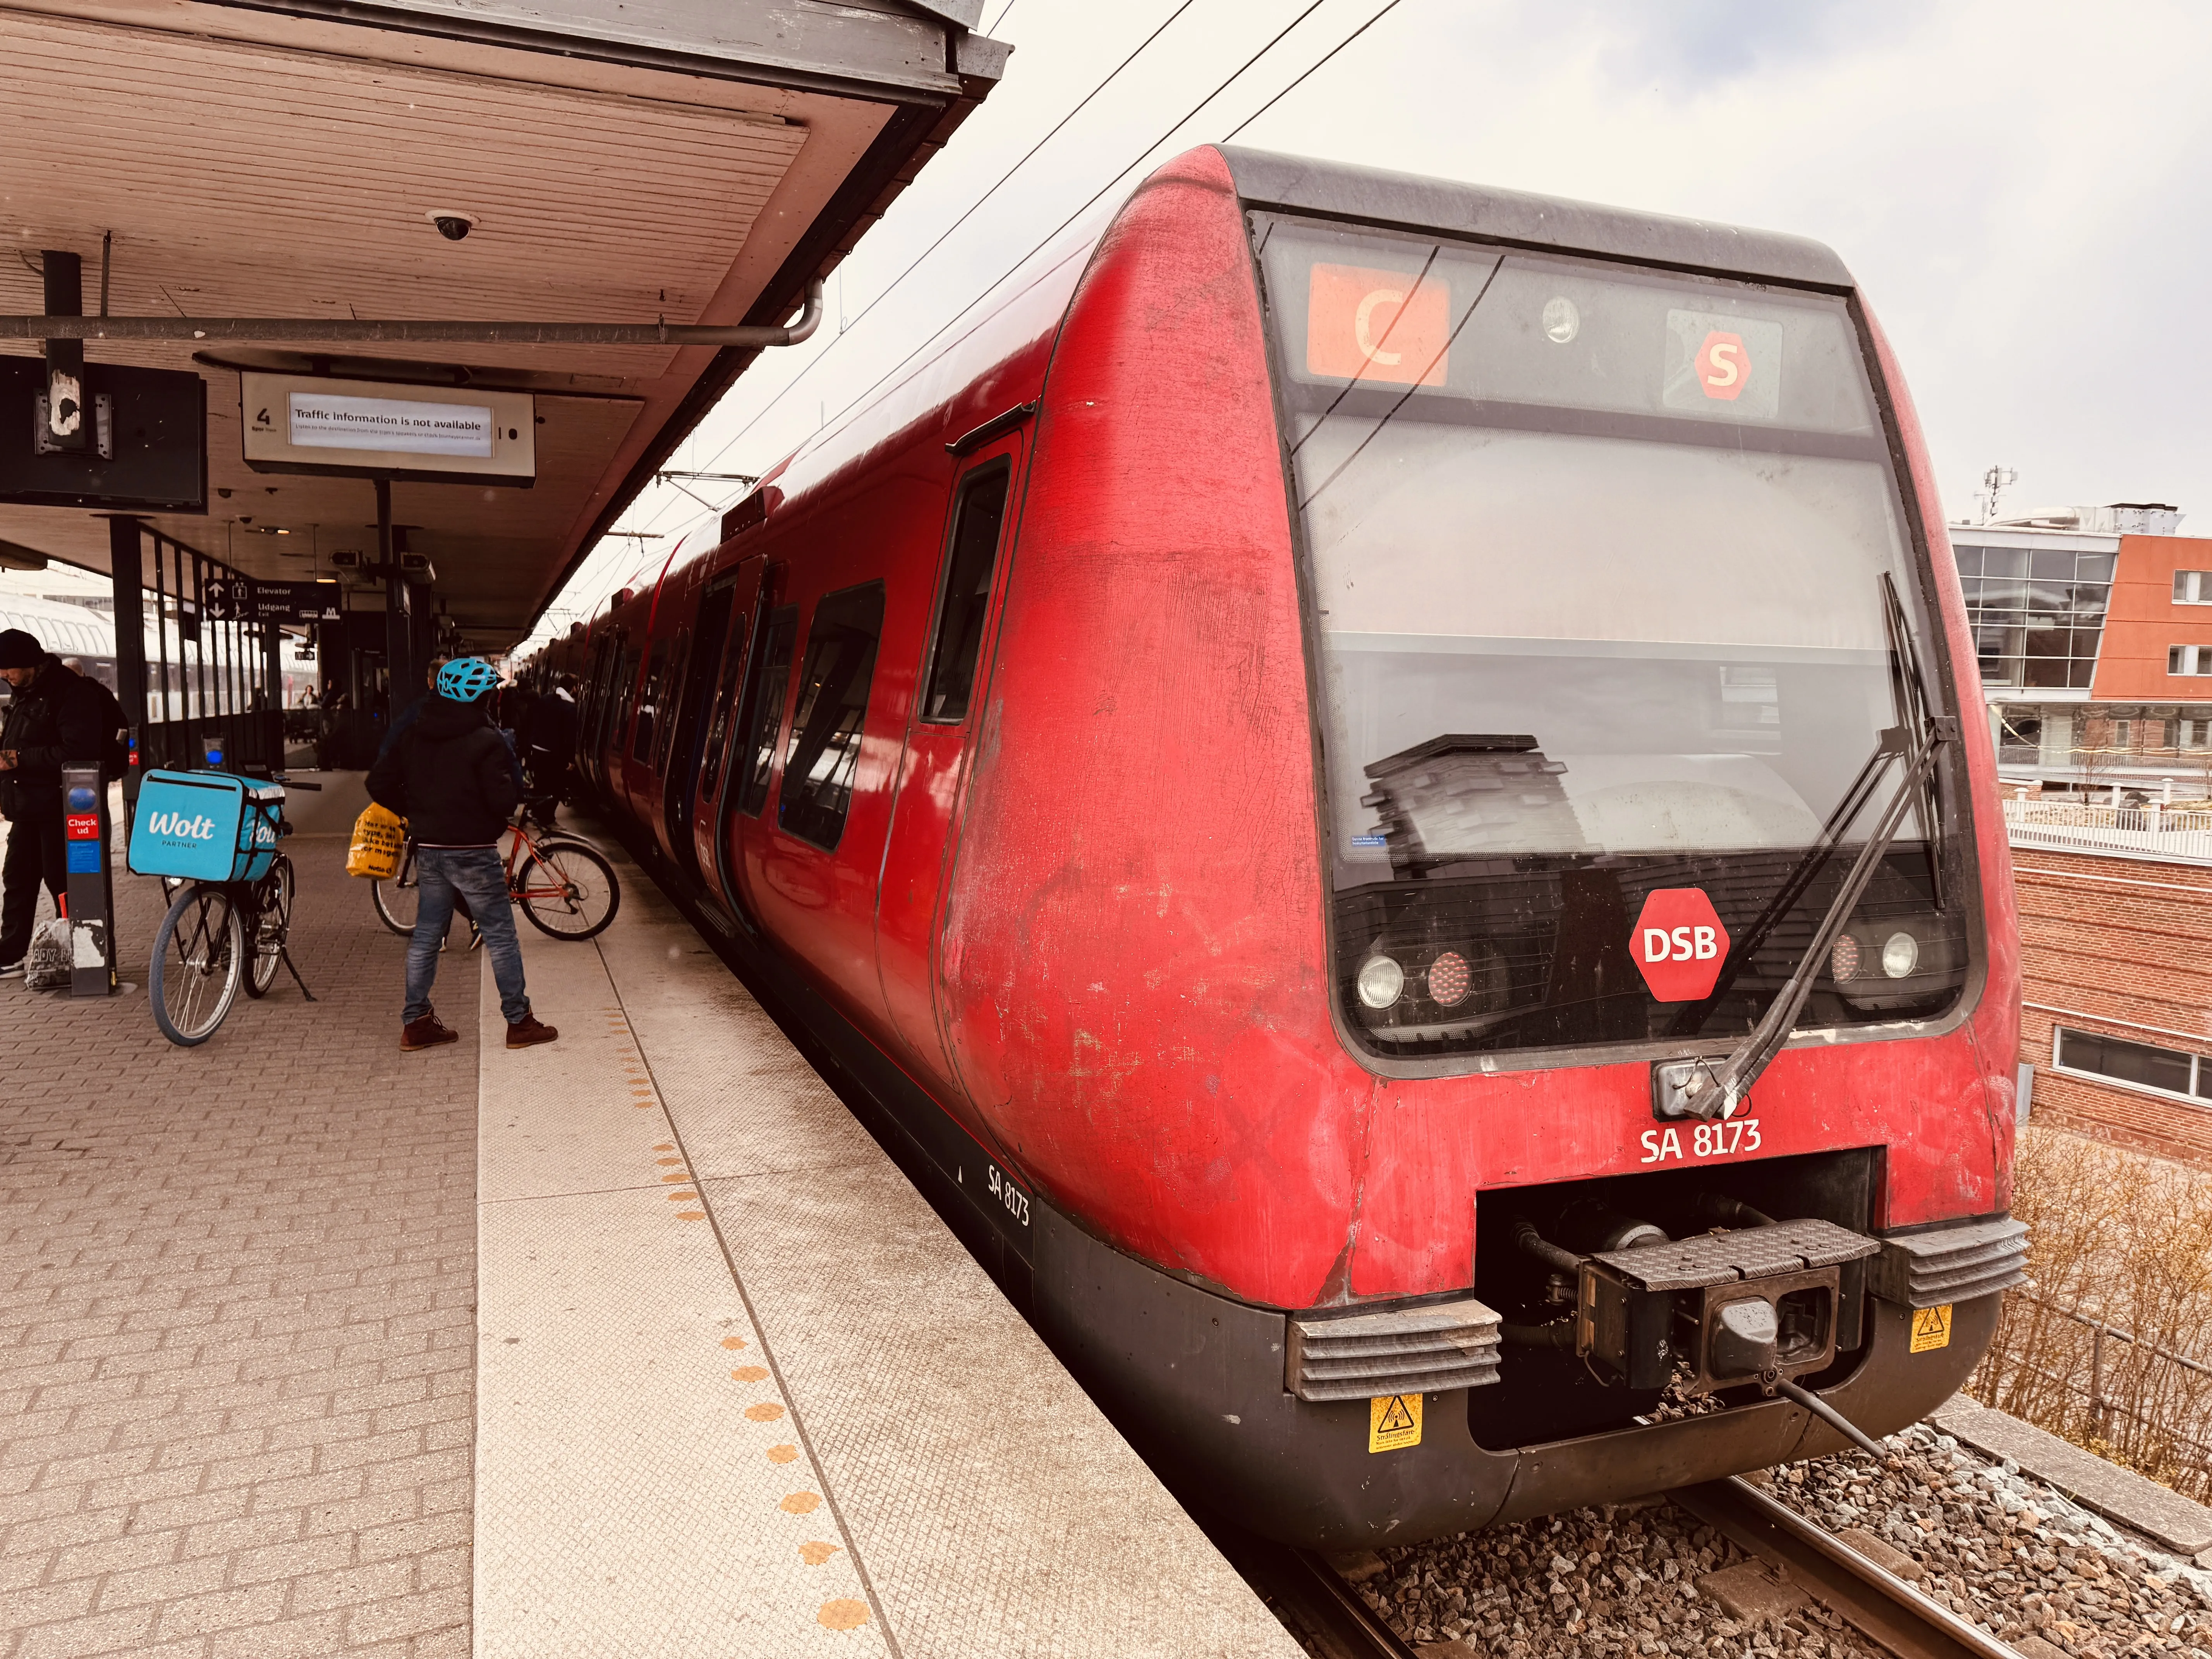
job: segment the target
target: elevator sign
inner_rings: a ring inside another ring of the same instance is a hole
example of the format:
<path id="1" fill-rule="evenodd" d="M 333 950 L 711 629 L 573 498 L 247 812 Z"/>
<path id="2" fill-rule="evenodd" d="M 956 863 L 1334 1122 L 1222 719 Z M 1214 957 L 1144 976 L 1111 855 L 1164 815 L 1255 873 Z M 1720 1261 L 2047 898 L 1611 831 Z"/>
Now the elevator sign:
<path id="1" fill-rule="evenodd" d="M 1688 1002 L 1710 995 L 1729 951 L 1729 936 L 1705 893 L 1698 888 L 1655 890 L 1648 897 L 1632 932 L 1631 952 L 1655 1000 L 1662 1002 Z"/>

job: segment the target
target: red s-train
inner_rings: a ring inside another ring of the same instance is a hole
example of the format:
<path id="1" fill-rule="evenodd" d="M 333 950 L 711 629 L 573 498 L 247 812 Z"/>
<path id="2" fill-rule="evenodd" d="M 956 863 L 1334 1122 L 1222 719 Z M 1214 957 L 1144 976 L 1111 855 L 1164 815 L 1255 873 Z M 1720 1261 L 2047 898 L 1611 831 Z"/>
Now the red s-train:
<path id="1" fill-rule="evenodd" d="M 1917 424 L 1882 337 L 1838 258 L 1806 240 L 1226 149 L 1182 156 L 998 288 L 927 361 L 790 458 L 726 517 L 720 544 L 623 595 L 550 660 L 583 681 L 583 771 L 665 880 L 847 1067 L 990 1237 L 1036 1323 L 1125 1428 L 1188 1488 L 1278 1538 L 1331 1547 L 1411 1540 L 1835 1449 L 1804 1389 L 1868 1431 L 1893 1431 L 1955 1389 L 1982 1351 L 2025 1250 L 2008 1212 L 2018 978 L 2010 880 L 1972 650 Z"/>

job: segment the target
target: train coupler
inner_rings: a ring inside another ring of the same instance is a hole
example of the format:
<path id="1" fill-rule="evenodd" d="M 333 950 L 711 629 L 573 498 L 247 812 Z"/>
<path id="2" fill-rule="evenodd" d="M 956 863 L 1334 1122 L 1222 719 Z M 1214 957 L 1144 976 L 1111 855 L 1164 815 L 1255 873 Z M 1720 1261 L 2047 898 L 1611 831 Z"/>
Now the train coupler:
<path id="1" fill-rule="evenodd" d="M 1802 1218 L 1596 1252 L 1581 1260 L 1576 1318 L 1576 1351 L 1608 1379 L 1632 1389 L 1663 1389 L 1685 1371 L 1680 1386 L 1692 1395 L 1817 1372 L 1833 1362 L 1844 1322 L 1858 1317 L 1863 1271 L 1853 1266 L 1880 1249 L 1878 1242 L 1823 1219 Z"/>

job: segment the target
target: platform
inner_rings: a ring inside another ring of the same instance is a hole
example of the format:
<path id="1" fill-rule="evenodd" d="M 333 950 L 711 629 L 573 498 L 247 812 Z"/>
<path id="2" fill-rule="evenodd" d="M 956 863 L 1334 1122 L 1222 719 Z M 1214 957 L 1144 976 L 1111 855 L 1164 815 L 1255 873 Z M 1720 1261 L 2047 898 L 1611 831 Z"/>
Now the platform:
<path id="1" fill-rule="evenodd" d="M 0 1653 L 521 1655 L 1296 1655 L 1296 1646 L 1090 1403 L 919 1196 L 702 941 L 625 860 L 623 913 L 599 942 L 567 945 L 522 930 L 536 1010 L 564 1033 L 555 1046 L 508 1053 L 483 957 L 446 957 L 438 1006 L 465 1042 L 416 1056 L 396 1048 L 401 941 L 377 927 L 336 838 L 301 837 L 298 943 L 314 1007 L 286 982 L 193 1052 L 166 1044 L 138 995 L 94 1004 L 0 982 L 0 1014 L 17 1058 L 0 1103 L 0 1187 L 9 1201 L 0 1291 Z M 158 894 L 127 878 L 118 888 L 127 976 L 141 984 Z"/>

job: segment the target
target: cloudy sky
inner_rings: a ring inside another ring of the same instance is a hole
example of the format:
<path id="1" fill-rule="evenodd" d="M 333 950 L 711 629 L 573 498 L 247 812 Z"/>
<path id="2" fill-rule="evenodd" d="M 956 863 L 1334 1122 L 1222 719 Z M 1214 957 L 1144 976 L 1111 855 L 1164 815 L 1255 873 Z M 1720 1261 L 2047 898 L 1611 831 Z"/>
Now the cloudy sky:
<path id="1" fill-rule="evenodd" d="M 1398 0 L 1374 25 L 1238 135 L 1241 144 L 1802 234 L 1838 250 L 1892 337 L 1928 431 L 1948 514 L 1970 515 L 1990 465 L 2017 470 L 2005 512 L 2051 504 L 2157 500 L 2182 507 L 2185 532 L 2212 528 L 2212 6 L 2144 0 L 2099 9 L 2014 0 L 1905 4 L 1863 0 Z M 1327 0 L 1216 97 L 1202 101 L 1313 0 L 1124 0 L 1111 8 L 1066 0 L 985 0 L 986 29 L 1016 47 L 1006 78 L 832 280 L 826 326 L 809 346 L 765 355 L 671 463 L 702 471 L 759 472 L 844 407 L 1124 167 L 1223 137 L 1379 11 L 1385 0 Z M 605 542 L 558 603 L 577 615 L 708 517 L 702 504 L 665 485 L 648 490 L 622 522 L 656 538 Z M 892 279 L 1164 21 L 1169 26 L 1097 99 L 902 283 Z M 694 484 L 718 505 L 732 487 Z"/>

